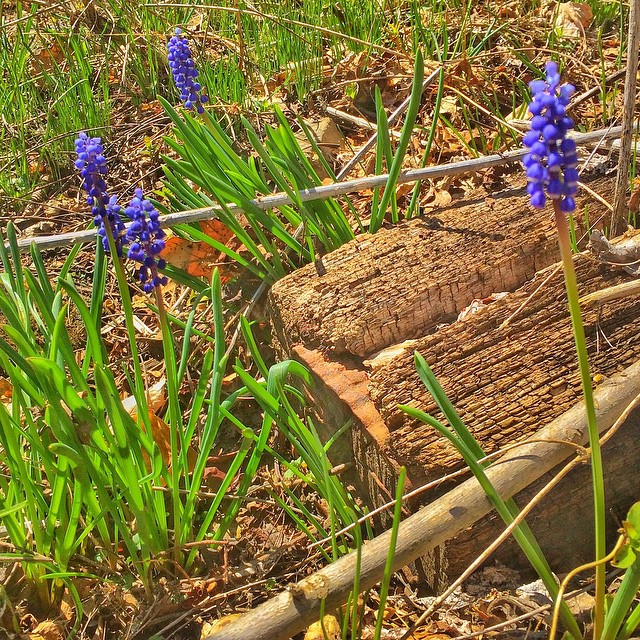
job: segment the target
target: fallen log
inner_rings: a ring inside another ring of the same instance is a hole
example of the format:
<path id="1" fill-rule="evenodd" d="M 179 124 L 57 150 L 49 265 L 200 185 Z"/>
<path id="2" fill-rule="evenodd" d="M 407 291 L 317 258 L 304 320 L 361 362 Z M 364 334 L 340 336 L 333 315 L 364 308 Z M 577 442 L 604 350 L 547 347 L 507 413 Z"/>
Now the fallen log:
<path id="1" fill-rule="evenodd" d="M 559 255 L 553 222 L 545 211 L 532 211 L 519 190 L 502 193 L 492 198 L 483 197 L 465 201 L 460 205 L 380 231 L 374 236 L 364 235 L 282 279 L 272 287 L 269 298 L 272 328 L 283 352 L 289 353 L 293 345 L 301 343 L 307 348 L 320 348 L 335 358 L 346 354 L 365 357 L 390 345 L 419 336 L 438 323 L 449 321 L 474 298 L 482 298 L 496 291 L 511 291 L 530 279 L 536 271 L 556 261 Z"/>
<path id="2" fill-rule="evenodd" d="M 535 270 L 555 259 L 556 233 L 547 215 L 531 211 L 522 197 L 503 193 L 488 206 L 481 201 L 437 212 L 436 225 L 428 219 L 414 220 L 372 237 L 360 238 L 275 284 L 269 299 L 272 327 L 283 354 L 298 359 L 311 369 L 317 382 L 313 392 L 324 433 L 328 436 L 350 419 L 354 423 L 350 441 L 332 449 L 341 463 L 350 460 L 373 507 L 388 501 L 394 494 L 399 465 L 407 466 L 409 489 L 437 479 L 461 466 L 459 455 L 430 428 L 407 419 L 396 405 L 411 404 L 429 412 L 437 411 L 413 368 L 413 350 L 418 349 L 432 365 L 454 404 L 489 453 L 528 437 L 580 400 L 580 387 L 562 275 L 555 267 L 514 292 Z M 532 516 L 533 527 L 557 570 L 568 569 L 582 559 L 589 560 L 591 528 L 589 511 L 579 506 L 591 502 L 589 473 L 578 469 L 563 486 L 561 499 Z M 640 359 L 637 294 L 615 301 L 591 305 L 584 316 L 596 383 Z M 501 525 L 489 517 L 416 565 L 423 581 L 438 592 L 474 558 L 480 544 L 490 544 Z M 609 482 L 609 507 L 621 516 L 640 491 L 624 467 L 640 464 L 640 451 L 629 434 L 617 457 L 613 456 L 606 470 L 616 483 Z M 630 277 L 584 256 L 576 259 L 582 295 L 623 284 Z M 463 320 L 441 327 L 475 299 L 500 290 L 512 293 Z M 524 564 L 516 549 L 506 546 L 499 558 L 517 567 Z M 591 221 L 606 210 L 583 197 L 578 208 L 588 206 Z M 590 186 L 606 196 L 610 192 L 613 180 L 599 180 Z M 575 511 L 571 528 L 565 526 L 563 517 L 549 520 L 547 514 L 563 516 L 568 508 Z M 452 487 L 445 484 L 422 500 L 433 498 Z M 524 500 L 538 489 L 532 487 L 519 498 Z"/>
<path id="3" fill-rule="evenodd" d="M 488 453 L 510 443 L 524 439 L 565 411 L 581 397 L 581 388 L 572 330 L 566 301 L 562 271 L 557 271 L 506 327 L 500 326 L 548 275 L 543 270 L 532 282 L 470 316 L 411 343 L 406 349 L 395 349 L 397 355 L 387 360 L 381 353 L 382 364 L 378 367 L 374 358 L 369 376 L 369 394 L 391 434 L 382 446 L 386 455 L 407 468 L 414 483 L 429 482 L 460 466 L 459 454 L 431 428 L 408 418 L 397 406 L 401 403 L 410 404 L 441 419 L 436 406 L 417 375 L 413 360 L 414 349 L 425 357 L 464 421 Z M 597 382 L 640 360 L 640 294 L 583 310 L 583 318 L 592 374 Z M 629 276 L 615 272 L 588 256 L 576 256 L 574 261 L 581 295 L 588 294 L 629 280 Z"/>
<path id="4" fill-rule="evenodd" d="M 330 611 L 345 603 L 351 591 L 358 561 L 354 552 L 308 577 L 233 621 L 215 630 L 207 640 L 287 640 L 320 617 L 321 610 Z M 491 505 L 476 480 L 472 478 L 456 487 L 401 523 L 399 527 L 394 566 L 397 570 L 455 536 L 491 511 Z M 536 434 L 536 441 L 508 452 L 488 469 L 488 475 L 502 498 L 514 496 L 571 455 L 573 448 L 564 443 L 585 444 L 588 439 L 586 419 L 583 404 L 579 403 Z M 599 428 L 601 432 L 611 427 L 640 391 L 640 362 L 604 382 L 595 392 Z M 363 591 L 375 585 L 382 577 L 389 546 L 390 531 L 364 544 L 361 555 L 360 586 Z M 633 419 L 637 428 L 640 417 L 636 411 Z"/>

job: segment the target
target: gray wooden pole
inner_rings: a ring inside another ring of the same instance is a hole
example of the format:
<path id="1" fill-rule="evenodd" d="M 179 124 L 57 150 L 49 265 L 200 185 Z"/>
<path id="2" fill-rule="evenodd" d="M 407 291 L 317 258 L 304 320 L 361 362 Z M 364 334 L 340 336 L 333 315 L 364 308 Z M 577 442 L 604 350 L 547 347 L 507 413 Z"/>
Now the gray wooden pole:
<path id="1" fill-rule="evenodd" d="M 638 67 L 638 51 L 640 43 L 640 0 L 630 0 L 629 26 L 627 55 L 626 76 L 624 90 L 623 111 L 618 170 L 615 189 L 615 195 L 610 228 L 610 237 L 615 237 L 625 231 L 627 210 L 626 199 L 631 152 L 636 90 L 636 78 Z"/>
<path id="2" fill-rule="evenodd" d="M 504 153 L 414 170 L 406 171 L 399 176 L 398 184 L 411 183 L 427 179 L 461 174 L 519 161 L 525 154 L 525 150 L 520 149 Z M 302 202 L 326 199 L 369 189 L 385 186 L 388 180 L 388 174 L 378 175 L 330 184 L 300 191 L 299 196 Z M 18 240 L 18 245 L 21 251 L 28 251 L 33 242 L 41 249 L 49 249 L 64 246 L 94 242 L 96 238 L 96 230 L 92 228 L 87 230 L 48 236 L 25 237 Z M 164 228 L 187 223 L 216 218 L 219 207 L 214 206 L 163 215 L 159 220 Z M 573 136 L 578 144 L 588 144 L 619 137 L 622 130 L 619 126 Z M 281 192 L 271 195 L 260 197 L 252 201 L 259 208 L 266 210 L 293 204 L 293 200 L 286 194 Z M 227 207 L 235 214 L 241 214 L 243 209 L 230 203 Z"/>

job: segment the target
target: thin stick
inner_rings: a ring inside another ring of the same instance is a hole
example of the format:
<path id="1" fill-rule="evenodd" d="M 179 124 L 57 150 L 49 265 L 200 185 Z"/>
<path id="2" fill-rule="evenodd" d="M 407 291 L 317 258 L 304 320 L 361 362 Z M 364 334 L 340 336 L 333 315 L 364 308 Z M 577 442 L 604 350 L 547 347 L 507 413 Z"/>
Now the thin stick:
<path id="1" fill-rule="evenodd" d="M 372 136 L 358 151 L 354 156 L 341 170 L 337 175 L 337 179 L 340 180 L 348 175 L 353 168 L 370 149 L 376 144 L 377 138 L 377 130 Z M 405 112 L 409 104 L 411 95 L 409 95 L 390 115 L 388 119 L 389 126 L 393 125 L 399 118 L 401 114 Z M 441 67 L 439 67 L 423 80 L 422 92 L 437 78 L 441 71 Z"/>
<path id="2" fill-rule="evenodd" d="M 395 506 L 397 500 L 393 499 L 367 513 L 354 522 L 344 527 L 333 535 L 309 544 L 306 549 L 310 549 L 331 542 L 334 537 L 340 536 L 371 519 L 380 513 L 385 511 Z M 483 463 L 497 457 L 503 456 L 506 452 L 522 446 L 528 445 L 532 442 L 542 442 L 547 443 L 552 442 L 561 443 L 576 448 L 584 460 L 587 455 L 587 449 L 573 442 L 556 440 L 545 440 L 529 439 L 519 443 L 511 444 L 489 454 L 478 460 L 479 463 Z M 470 474 L 470 470 L 467 466 L 457 471 L 445 475 L 435 480 L 420 486 L 407 493 L 402 496 L 402 501 L 405 502 L 414 497 L 430 489 L 438 486 L 453 479 L 461 476 Z"/>
<path id="3" fill-rule="evenodd" d="M 579 299 L 582 306 L 592 306 L 596 304 L 602 304 L 614 300 L 640 294 L 640 280 L 636 279 L 587 294 Z"/>
<path id="4" fill-rule="evenodd" d="M 344 121 L 363 129 L 367 129 L 372 131 L 377 132 L 377 127 L 376 123 L 370 121 L 360 116 L 356 116 L 334 108 L 332 107 L 326 107 L 325 110 L 328 115 Z M 389 132 L 392 137 L 396 138 L 400 138 L 400 133 L 394 130 L 390 130 Z"/>
<path id="5" fill-rule="evenodd" d="M 629 29 L 627 51 L 627 62 L 624 92 L 624 100 L 622 124 L 622 133 L 620 141 L 619 162 L 615 190 L 614 207 L 611 218 L 610 237 L 614 237 L 622 233 L 626 226 L 626 194 L 628 183 L 628 175 L 631 152 L 631 145 L 636 89 L 636 78 L 638 67 L 638 50 L 640 42 L 640 0 L 630 0 Z"/>
<path id="6" fill-rule="evenodd" d="M 518 161 L 526 154 L 526 150 L 520 149 L 504 153 L 413 170 L 400 173 L 397 184 L 411 183 L 431 178 L 436 178 L 467 173 Z M 385 186 L 388 180 L 388 174 L 382 174 L 303 190 L 299 191 L 299 200 L 305 202 L 320 200 Z M 28 251 L 33 242 L 43 250 L 69 245 L 94 242 L 96 238 L 96 230 L 92 228 L 87 230 L 56 235 L 21 238 L 18 242 L 20 251 Z M 161 216 L 160 221 L 163 227 L 171 227 L 187 223 L 216 218 L 221 207 L 213 206 L 184 211 Z M 295 203 L 286 193 L 280 192 L 275 194 L 254 199 L 251 203 L 264 211 Z M 612 139 L 620 136 L 622 127 L 615 127 L 607 130 L 600 130 L 573 136 L 578 144 L 586 144 L 605 139 Z M 234 204 L 228 204 L 227 208 L 236 215 L 243 213 L 242 209 Z"/>

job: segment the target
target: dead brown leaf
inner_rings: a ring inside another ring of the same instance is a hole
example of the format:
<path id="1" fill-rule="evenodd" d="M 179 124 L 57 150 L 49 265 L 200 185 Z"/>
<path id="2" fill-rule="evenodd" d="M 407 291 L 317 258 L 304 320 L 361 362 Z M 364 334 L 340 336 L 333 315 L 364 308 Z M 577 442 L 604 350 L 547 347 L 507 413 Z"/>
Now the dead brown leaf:
<path id="1" fill-rule="evenodd" d="M 591 7 L 586 3 L 566 2 L 558 5 L 554 27 L 555 31 L 561 36 L 568 38 L 578 38 L 585 35 L 585 30 L 589 25 L 593 18 Z"/>
<path id="2" fill-rule="evenodd" d="M 316 622 L 309 626 L 304 636 L 304 640 L 339 640 L 342 636 L 341 627 L 337 619 L 332 615 L 325 615 L 321 621 Z"/>
<path id="3" fill-rule="evenodd" d="M 211 623 L 204 623 L 201 632 L 200 636 L 201 640 L 204 640 L 215 631 L 220 629 L 225 626 L 235 621 L 242 614 L 231 614 Z"/>
<path id="4" fill-rule="evenodd" d="M 147 390 L 148 412 L 153 439 L 158 446 L 163 460 L 169 468 L 171 465 L 171 435 L 169 425 L 157 415 L 164 405 L 166 401 L 165 390 L 166 380 L 164 377 Z M 136 401 L 134 396 L 128 396 L 122 400 L 123 407 L 135 420 L 137 417 L 137 408 Z M 187 452 L 187 458 L 190 470 L 194 468 L 197 454 L 190 445 Z"/>
<path id="5" fill-rule="evenodd" d="M 222 268 L 225 261 L 225 255 L 204 241 L 191 241 L 175 236 L 167 239 L 161 257 L 173 266 L 181 269 L 195 277 L 201 277 L 209 280 L 215 267 Z M 216 219 L 200 221 L 201 230 L 213 239 L 222 244 L 227 245 L 235 235 L 223 223 Z M 221 269 L 221 279 L 224 283 L 231 278 L 230 269 L 224 273 Z"/>
<path id="6" fill-rule="evenodd" d="M 65 640 L 66 635 L 60 625 L 55 622 L 47 620 L 38 624 L 36 628 L 28 635 L 29 640 Z"/>

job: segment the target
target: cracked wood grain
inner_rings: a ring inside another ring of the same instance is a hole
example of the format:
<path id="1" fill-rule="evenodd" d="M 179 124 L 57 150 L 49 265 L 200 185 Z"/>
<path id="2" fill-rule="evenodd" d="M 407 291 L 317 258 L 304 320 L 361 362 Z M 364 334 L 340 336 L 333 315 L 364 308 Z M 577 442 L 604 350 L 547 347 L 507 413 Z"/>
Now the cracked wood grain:
<path id="1" fill-rule="evenodd" d="M 269 294 L 268 307 L 274 332 L 283 352 L 288 353 L 293 345 L 300 343 L 309 348 L 320 348 L 335 357 L 344 354 L 364 358 L 390 345 L 420 336 L 438 323 L 449 321 L 474 298 L 482 298 L 496 292 L 515 290 L 541 269 L 556 261 L 559 256 L 554 226 L 547 212 L 531 209 L 519 189 L 487 198 L 477 198 L 383 230 L 374 236 L 362 236 L 277 282 Z M 584 196 L 578 200 L 578 211 L 588 203 L 591 221 L 607 211 L 601 203 L 594 203 Z M 606 196 L 612 189 L 611 179 L 594 182 L 592 187 Z"/>

